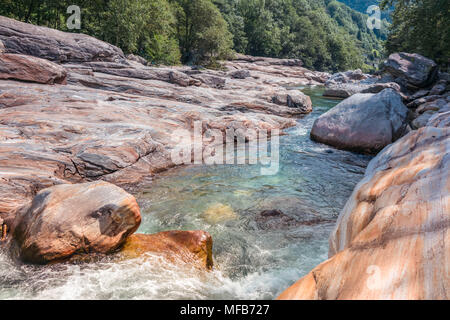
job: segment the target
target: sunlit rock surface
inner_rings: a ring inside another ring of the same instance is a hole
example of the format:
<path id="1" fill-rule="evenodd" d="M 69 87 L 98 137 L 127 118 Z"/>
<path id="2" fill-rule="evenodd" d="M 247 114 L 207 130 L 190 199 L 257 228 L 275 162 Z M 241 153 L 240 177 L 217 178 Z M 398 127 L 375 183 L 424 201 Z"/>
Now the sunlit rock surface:
<path id="1" fill-rule="evenodd" d="M 48 84 L 55 84 L 53 83 L 65 84 L 67 74 L 65 68 L 59 65 L 46 60 L 30 56 L 14 54 L 0 54 L 0 79 L 7 79 L 27 81 Z"/>
<path id="2" fill-rule="evenodd" d="M 330 259 L 319 265 L 298 282 L 281 294 L 280 299 L 450 299 L 450 276 L 449 272 L 450 258 L 450 127 L 439 128 L 428 126 L 411 133 L 386 148 L 369 164 L 364 179 L 359 183 L 340 215 L 335 229 L 330 238 Z"/>
<path id="3" fill-rule="evenodd" d="M 213 265 L 212 249 L 213 243 L 211 235 L 204 231 L 168 231 L 155 234 L 134 234 L 128 238 L 120 252 L 121 256 L 128 259 L 140 257 L 146 254 L 152 253 L 161 254 L 167 259 L 175 263 L 181 262 L 208 269 L 212 269 Z"/>
<path id="4" fill-rule="evenodd" d="M 202 133 L 209 129 L 218 129 L 223 133 L 228 129 L 280 131 L 296 124 L 294 118 L 311 111 L 310 106 L 298 107 L 299 103 L 281 105 L 273 103 L 272 98 L 278 92 L 288 93 L 293 90 L 292 97 L 298 91 L 295 86 L 320 84 L 326 81 L 329 74 L 309 71 L 301 66 L 301 61 L 238 56 L 232 61 L 224 62 L 224 71 L 217 71 L 187 67 L 146 67 L 135 56 L 127 60 L 120 49 L 89 36 L 63 32 L 31 25 L 0 17 L 0 36 L 2 60 L 14 54 L 29 55 L 28 60 L 36 62 L 40 58 L 48 59 L 41 66 L 56 63 L 67 72 L 67 85 L 51 85 L 11 80 L 0 80 L 0 195 L 0 217 L 11 221 L 17 209 L 29 202 L 40 189 L 63 183 L 77 183 L 101 179 L 127 188 L 149 179 L 157 173 L 175 165 L 170 156 L 180 137 L 174 135 L 178 129 L 192 131 L 196 121 L 201 123 Z"/>
<path id="5" fill-rule="evenodd" d="M 80 184 L 67 184 L 51 187 L 40 191 L 29 205 L 21 209 L 13 224 L 12 231 L 14 238 L 13 250 L 17 245 L 18 254 L 22 261 L 42 264 L 64 260 L 76 254 L 99 253 L 110 253 L 122 245 L 130 234 L 137 230 L 141 221 L 140 210 L 134 197 L 118 187 L 109 183 L 103 181 Z"/>

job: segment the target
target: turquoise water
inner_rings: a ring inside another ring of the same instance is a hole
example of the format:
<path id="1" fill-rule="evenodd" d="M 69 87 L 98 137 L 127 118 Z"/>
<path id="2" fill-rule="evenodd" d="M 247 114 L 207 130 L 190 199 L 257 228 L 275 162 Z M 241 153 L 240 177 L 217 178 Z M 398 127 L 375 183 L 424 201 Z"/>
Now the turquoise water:
<path id="1" fill-rule="evenodd" d="M 136 195 L 141 208 L 143 221 L 138 233 L 153 233 L 166 230 L 206 230 L 213 236 L 215 268 L 212 272 L 201 272 L 188 266 L 173 265 L 157 255 L 149 255 L 128 261 L 108 261 L 78 265 L 63 264 L 49 267 L 18 266 L 10 261 L 5 254 L 0 254 L 0 298 L 137 299 L 272 299 L 327 257 L 328 249 L 328 237 L 339 213 L 357 182 L 361 179 L 370 157 L 338 150 L 312 142 L 309 138 L 310 128 L 317 117 L 335 105 L 338 101 L 323 99 L 320 88 L 301 88 L 304 92 L 312 97 L 314 108 L 313 113 L 299 120 L 297 126 L 287 130 L 288 135 L 280 137 L 280 170 L 276 175 L 262 176 L 258 165 L 247 165 L 193 166 L 177 168 L 163 173 Z M 260 214 L 265 210 L 280 210 L 285 217 L 264 217 Z"/>

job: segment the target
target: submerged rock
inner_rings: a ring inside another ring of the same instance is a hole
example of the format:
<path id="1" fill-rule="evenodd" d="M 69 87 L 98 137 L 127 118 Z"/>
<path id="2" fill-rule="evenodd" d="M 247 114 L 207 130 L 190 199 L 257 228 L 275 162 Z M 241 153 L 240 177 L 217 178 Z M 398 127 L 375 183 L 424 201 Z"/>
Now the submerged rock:
<path id="1" fill-rule="evenodd" d="M 43 264 L 65 260 L 77 254 L 96 253 L 110 253 L 122 245 L 130 234 L 137 230 L 141 221 L 140 210 L 134 197 L 115 185 L 100 181 L 91 183 L 58 185 L 40 191 L 29 205 L 24 207 L 18 214 L 12 226 L 13 236 L 17 246 L 19 257 L 25 262 Z"/>
<path id="2" fill-rule="evenodd" d="M 196 265 L 202 268 L 212 269 L 213 265 L 212 249 L 213 243 L 211 235 L 204 231 L 167 231 L 154 234 L 135 234 L 130 236 L 126 241 L 123 247 L 120 251 L 121 255 L 126 258 L 136 258 L 148 253 L 153 253 L 162 254 L 164 257 L 173 262 L 180 262 Z"/>
<path id="3" fill-rule="evenodd" d="M 394 77 L 404 80 L 410 86 L 422 88 L 431 84 L 436 80 L 438 73 L 438 66 L 434 61 L 418 54 L 403 53 L 392 53 L 384 63 L 384 70 L 391 74 Z"/>
<path id="4" fill-rule="evenodd" d="M 65 68 L 59 65 L 46 60 L 35 57 L 16 54 L 0 54 L 0 79 L 10 79 L 34 82 L 46 84 L 65 84 L 67 74 Z"/>
<path id="5" fill-rule="evenodd" d="M 236 213 L 234 211 L 231 206 L 220 203 L 215 203 L 217 204 L 212 205 L 205 210 L 202 214 L 203 219 L 209 223 L 212 224 L 216 224 L 228 221 L 237 219 L 238 217 Z"/>
<path id="6" fill-rule="evenodd" d="M 408 110 L 402 102 L 401 96 L 392 89 L 387 89 L 377 94 L 357 94 L 345 100 L 330 110 L 319 117 L 314 124 L 311 133 L 311 138 L 319 142 L 324 143 L 342 149 L 367 153 L 374 153 L 379 151 L 402 136 L 406 130 Z"/>
<path id="7" fill-rule="evenodd" d="M 280 295 L 279 299 L 438 299 L 448 300 L 450 289 L 450 278 L 448 273 L 450 245 L 450 196 L 448 186 L 450 175 L 450 128 L 425 127 L 409 134 L 388 147 L 370 162 L 364 178 L 357 186 L 340 215 L 335 229 L 330 238 L 330 259 L 324 262 Z M 450 120 L 450 114 L 445 117 Z"/>

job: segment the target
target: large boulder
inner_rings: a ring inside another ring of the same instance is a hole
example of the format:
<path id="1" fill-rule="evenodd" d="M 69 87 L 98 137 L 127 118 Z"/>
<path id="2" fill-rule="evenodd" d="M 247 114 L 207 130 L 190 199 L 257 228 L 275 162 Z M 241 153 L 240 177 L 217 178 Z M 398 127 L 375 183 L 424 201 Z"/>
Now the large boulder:
<path id="1" fill-rule="evenodd" d="M 136 258 L 148 253 L 153 253 L 160 254 L 172 262 L 188 263 L 201 268 L 212 269 L 213 265 L 212 249 L 213 243 L 211 235 L 204 231 L 168 231 L 155 234 L 136 234 L 129 236 L 119 254 L 126 258 Z"/>
<path id="2" fill-rule="evenodd" d="M 387 148 L 371 161 L 366 171 L 364 179 L 358 184 L 339 217 L 330 239 L 330 259 L 322 263 L 291 287 L 281 294 L 280 299 L 441 299 L 445 300 L 449 299 L 450 285 L 449 269 L 450 261 L 450 195 L 448 182 L 450 178 L 450 128 L 434 128 L 429 126 L 412 132 Z"/>
<path id="3" fill-rule="evenodd" d="M 64 67 L 49 61 L 35 57 L 15 54 L 0 54 L 0 79 L 9 79 L 27 81 L 48 84 L 54 84 L 56 83 L 61 84 L 66 82 L 67 73 Z"/>
<path id="4" fill-rule="evenodd" d="M 408 84 L 419 88 L 428 86 L 436 80 L 438 73 L 438 66 L 433 60 L 426 58 L 418 54 L 402 53 L 395 53 L 390 55 L 388 59 L 384 63 L 384 70 L 391 74 L 392 76 L 406 81 Z"/>
<path id="5" fill-rule="evenodd" d="M 14 238 L 19 257 L 25 262 L 41 264 L 68 259 L 76 254 L 97 253 L 109 253 L 115 250 L 123 244 L 129 235 L 136 231 L 140 224 L 141 219 L 139 207 L 134 197 L 115 185 L 103 181 L 80 184 L 66 184 L 54 186 L 43 190 L 38 193 L 30 204 L 20 210 L 13 224 L 12 231 Z"/>
<path id="6" fill-rule="evenodd" d="M 15 20 L 0 16 L 0 40 L 3 44 L 2 50 L 6 53 L 12 53 L 29 55 L 38 57 L 57 62 L 75 62 L 98 61 L 125 61 L 125 57 L 122 50 L 112 45 L 84 34 L 74 33 L 68 33 L 44 27 L 37 26 L 20 22 Z"/>
<path id="7" fill-rule="evenodd" d="M 337 148 L 366 153 L 375 153 L 379 151 L 389 144 L 401 137 L 405 132 L 407 125 L 407 120 L 408 110 L 402 102 L 402 98 L 398 93 L 391 89 L 386 89 L 377 94 L 357 94 L 345 100 L 318 118 L 314 124 L 311 133 L 311 138 L 316 141 L 330 145 Z"/>

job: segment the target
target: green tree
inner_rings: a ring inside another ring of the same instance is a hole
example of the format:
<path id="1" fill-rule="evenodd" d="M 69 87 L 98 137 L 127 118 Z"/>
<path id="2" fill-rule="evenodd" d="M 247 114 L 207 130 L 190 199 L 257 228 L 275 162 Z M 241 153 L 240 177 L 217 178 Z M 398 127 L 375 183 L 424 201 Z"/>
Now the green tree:
<path id="1" fill-rule="evenodd" d="M 224 58 L 231 54 L 232 42 L 232 36 L 228 29 L 228 25 L 215 5 L 209 0 L 174 0 L 174 4 L 177 20 L 177 34 L 182 55 L 182 61 L 186 63 L 198 63 L 209 64 L 218 59 Z"/>
<path id="2" fill-rule="evenodd" d="M 389 53 L 401 51 L 415 52 L 436 60 L 438 63 L 449 66 L 450 62 L 450 1 L 446 0 L 385 0 L 381 3 L 383 7 L 394 6 L 393 21 L 390 29 L 390 33 L 386 44 L 386 48 Z"/>

